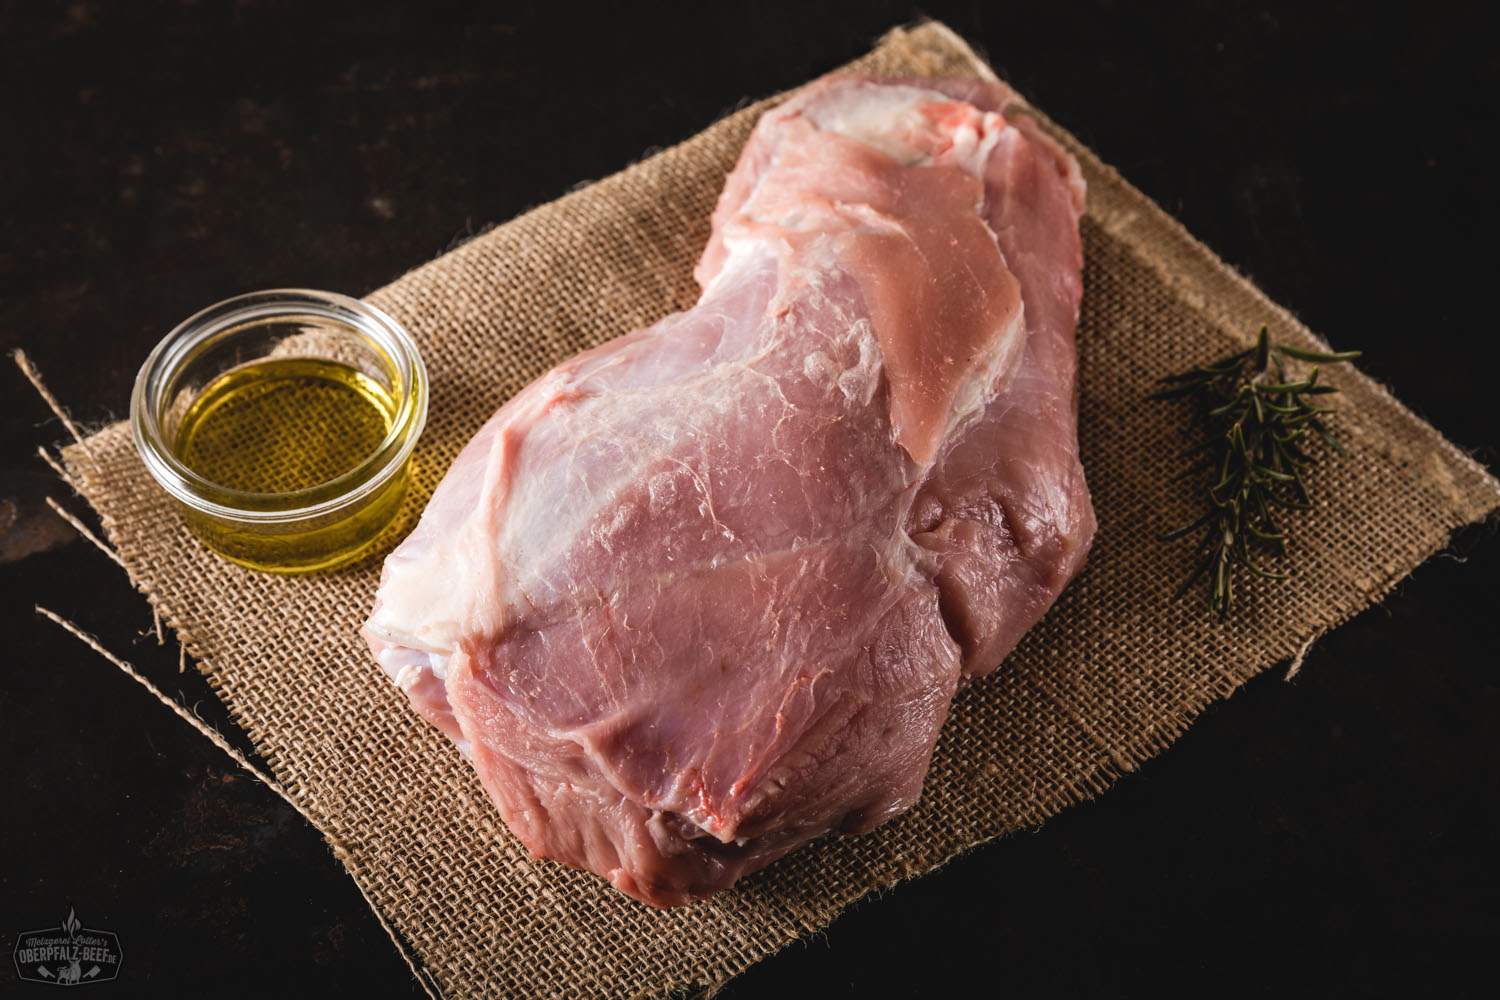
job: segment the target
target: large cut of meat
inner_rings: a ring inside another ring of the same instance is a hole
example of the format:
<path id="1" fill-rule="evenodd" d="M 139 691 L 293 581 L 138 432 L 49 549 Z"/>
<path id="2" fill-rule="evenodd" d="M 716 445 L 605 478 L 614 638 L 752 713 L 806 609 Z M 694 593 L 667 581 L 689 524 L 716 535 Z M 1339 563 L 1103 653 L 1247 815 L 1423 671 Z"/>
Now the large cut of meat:
<path id="1" fill-rule="evenodd" d="M 1095 526 L 1077 450 L 1074 333 L 1080 297 L 1082 183 L 1075 163 L 1026 118 L 1004 116 L 1010 93 L 997 84 L 947 80 L 889 81 L 838 75 L 820 80 L 763 117 L 726 184 L 696 276 L 704 289 L 697 306 L 575 357 L 538 379 L 501 408 L 457 458 L 414 531 L 389 558 L 365 636 L 378 662 L 418 708 L 468 755 L 508 826 L 534 854 L 598 872 L 623 891 L 654 905 L 681 904 L 724 888 L 815 837 L 868 831 L 915 803 L 951 698 L 969 679 L 995 668 L 1081 566 Z"/>

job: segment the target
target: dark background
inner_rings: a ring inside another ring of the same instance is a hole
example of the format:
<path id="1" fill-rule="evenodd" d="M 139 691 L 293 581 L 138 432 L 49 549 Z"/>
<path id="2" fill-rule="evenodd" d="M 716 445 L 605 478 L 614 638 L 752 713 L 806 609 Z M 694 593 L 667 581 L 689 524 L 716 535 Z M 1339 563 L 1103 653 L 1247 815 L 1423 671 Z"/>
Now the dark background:
<path id="1" fill-rule="evenodd" d="M 135 369 L 161 334 L 203 305 L 246 290 L 298 284 L 362 294 L 473 233 L 696 132 L 741 100 L 797 84 L 864 51 L 884 29 L 928 12 L 985 49 L 1003 76 L 1337 347 L 1366 349 L 1362 367 L 1490 468 L 1497 467 L 1494 289 L 1496 18 L 1485 5 L 1409 5 L 1030 3 L 731 4 L 593 14 L 572 3 L 501 6 L 360 4 L 342 10 L 288 2 L 0 4 L 0 214 L 0 341 L 25 348 L 76 418 L 93 426 L 124 415 Z M 1408 986 L 1447 997 L 1493 987 L 1488 955 L 1499 943 L 1495 620 L 1500 551 L 1492 526 L 1468 529 L 1382 603 L 1316 644 L 1294 683 L 1273 670 L 1209 712 L 1168 751 L 1100 798 L 864 905 L 731 984 L 721 997 L 930 995 L 985 990 L 1020 995 L 1389 993 Z M 15 983 L 7 955 L 18 932 L 58 924 L 71 904 L 85 925 L 118 932 L 126 961 L 102 996 L 257 996 L 330 987 L 377 997 L 416 995 L 405 967 L 316 832 L 123 675 L 31 610 L 39 602 L 78 622 L 217 725 L 225 715 L 170 642 L 158 648 L 147 608 L 120 571 L 41 506 L 48 493 L 90 518 L 34 455 L 65 433 L 10 364 L 2 366 L 0 750 L 0 993 L 44 996 L 48 987 Z"/>

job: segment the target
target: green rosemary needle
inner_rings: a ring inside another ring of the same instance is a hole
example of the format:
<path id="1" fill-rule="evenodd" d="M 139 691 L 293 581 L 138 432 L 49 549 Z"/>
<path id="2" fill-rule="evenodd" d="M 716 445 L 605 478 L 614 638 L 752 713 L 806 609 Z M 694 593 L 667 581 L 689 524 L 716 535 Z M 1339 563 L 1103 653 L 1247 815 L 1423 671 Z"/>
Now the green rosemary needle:
<path id="1" fill-rule="evenodd" d="M 1319 369 L 1314 365 L 1304 377 L 1292 377 L 1285 371 L 1284 358 L 1324 365 L 1359 358 L 1360 351 L 1324 353 L 1273 344 L 1262 325 L 1254 347 L 1161 380 L 1149 399 L 1189 398 L 1198 404 L 1205 439 L 1181 455 L 1194 461 L 1176 480 L 1207 472 L 1207 507 L 1197 518 L 1161 536 L 1165 541 L 1201 533 L 1198 561 L 1175 595 L 1179 597 L 1207 575 L 1210 608 L 1223 617 L 1233 604 L 1236 572 L 1241 568 L 1265 579 L 1283 579 L 1288 575 L 1256 564 L 1251 555 L 1254 548 L 1285 555 L 1288 537 L 1275 512 L 1311 508 L 1311 499 L 1302 475 L 1312 463 L 1305 446 L 1319 439 L 1341 456 L 1347 455 L 1323 419 L 1334 411 L 1310 401 L 1338 390 L 1319 382 Z"/>

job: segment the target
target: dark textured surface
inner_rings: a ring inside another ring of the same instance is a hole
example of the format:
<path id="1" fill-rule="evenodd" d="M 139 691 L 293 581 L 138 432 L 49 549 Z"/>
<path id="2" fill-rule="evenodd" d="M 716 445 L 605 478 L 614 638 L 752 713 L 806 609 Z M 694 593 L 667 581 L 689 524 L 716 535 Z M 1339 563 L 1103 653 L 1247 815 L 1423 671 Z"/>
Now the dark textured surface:
<path id="1" fill-rule="evenodd" d="M 698 130 L 742 97 L 790 86 L 863 51 L 883 29 L 918 13 L 899 3 L 605 19 L 545 5 L 477 10 L 365 4 L 356 15 L 312 14 L 293 3 L 76 5 L 0 5 L 5 151 L 0 154 L 0 339 L 25 348 L 78 419 L 96 423 L 124 414 L 135 368 L 161 333 L 202 305 L 245 290 L 293 283 L 362 294 L 466 235 Z M 976 970 L 1007 993 L 1294 992 L 1331 984 L 1366 994 L 1408 983 L 1459 995 L 1497 941 L 1497 707 L 1493 613 L 1500 547 L 1484 527 L 1469 530 L 1385 602 L 1315 645 L 1294 684 L 1268 674 L 1210 712 L 1169 751 L 1099 799 L 865 905 L 733 983 L 723 995 L 899 996 L 960 990 Z M 1499 222 L 1490 178 L 1495 16 L 1484 9 L 1426 4 L 1379 16 L 1366 7 L 1195 3 L 1164 12 L 1102 3 L 1021 7 L 936 3 L 924 7 L 987 51 L 1000 74 L 1337 346 L 1365 348 L 1362 367 L 1493 469 L 1499 440 L 1484 234 Z M 403 964 L 315 831 L 112 667 L 30 611 L 39 602 L 77 621 L 213 722 L 223 715 L 171 643 L 157 647 L 147 609 L 112 563 L 50 522 L 35 448 L 64 434 L 18 373 L 4 367 L 0 608 L 9 642 L 0 689 L 0 750 L 7 765 L 0 830 L 0 947 L 75 910 L 85 925 L 118 932 L 126 964 L 100 994 L 261 996 L 296 984 L 412 996 Z M 49 987 L 15 984 L 7 961 L 0 985 L 23 996 Z"/>

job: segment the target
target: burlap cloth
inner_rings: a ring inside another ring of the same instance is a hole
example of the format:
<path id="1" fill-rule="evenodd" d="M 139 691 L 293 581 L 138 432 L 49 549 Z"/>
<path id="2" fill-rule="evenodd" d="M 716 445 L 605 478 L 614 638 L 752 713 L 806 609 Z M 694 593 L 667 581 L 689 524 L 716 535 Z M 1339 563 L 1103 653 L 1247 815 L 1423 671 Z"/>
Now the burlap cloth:
<path id="1" fill-rule="evenodd" d="M 1461 527 L 1500 506 L 1498 483 L 1378 385 L 1349 369 L 1328 372 L 1341 389 L 1337 426 L 1353 457 L 1317 467 L 1317 509 L 1295 519 L 1294 579 L 1251 587 L 1227 622 L 1212 620 L 1200 599 L 1170 600 L 1190 553 L 1160 544 L 1155 535 L 1195 513 L 1183 489 L 1167 485 L 1184 432 L 1183 412 L 1141 400 L 1156 376 L 1244 345 L 1264 321 L 1276 339 L 1312 347 L 1316 339 L 1060 128 L 1041 120 L 1079 159 L 1089 186 L 1081 327 L 1081 451 L 1101 523 L 1087 569 L 1000 669 L 955 700 L 918 806 L 870 836 L 821 841 L 704 903 L 658 912 L 614 892 L 599 877 L 532 860 L 505 828 L 469 766 L 372 664 L 356 632 L 372 602 L 379 564 L 317 578 L 279 578 L 239 569 L 200 548 L 139 462 L 123 423 L 64 450 L 68 478 L 97 511 L 132 580 L 171 626 L 266 761 L 280 790 L 321 830 L 427 986 L 449 996 L 576 997 L 650 995 L 721 982 L 799 937 L 823 928 L 851 901 L 941 865 L 960 851 L 1042 819 L 1099 790 L 1167 745 L 1204 707 L 1377 599 Z M 707 237 L 710 209 L 765 101 L 731 115 L 687 142 L 497 228 L 370 295 L 419 341 L 432 377 L 431 418 L 418 455 L 415 505 L 425 499 L 460 446 L 507 397 L 564 357 L 695 302 L 690 270 Z M 892 75 L 991 73 L 948 28 L 932 24 L 891 33 L 853 68 Z"/>

